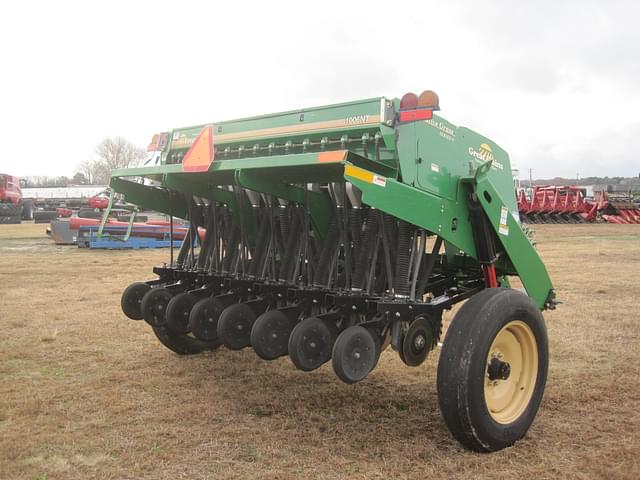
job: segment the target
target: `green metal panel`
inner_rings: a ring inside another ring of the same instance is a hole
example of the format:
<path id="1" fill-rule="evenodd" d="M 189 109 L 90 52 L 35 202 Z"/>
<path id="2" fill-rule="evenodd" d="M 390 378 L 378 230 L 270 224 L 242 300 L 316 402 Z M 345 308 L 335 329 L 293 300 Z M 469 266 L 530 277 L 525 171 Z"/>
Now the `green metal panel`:
<path id="1" fill-rule="evenodd" d="M 308 207 L 312 225 L 319 238 L 324 238 L 334 213 L 333 204 L 330 197 L 327 192 L 317 192 L 309 191 L 305 192 L 303 188 L 287 184 L 270 181 L 265 181 L 264 177 L 248 170 L 238 170 L 236 177 L 238 184 L 254 191 L 271 194 L 277 197 L 289 200 L 300 204 L 304 204 L 308 202 Z"/>
<path id="2" fill-rule="evenodd" d="M 295 154 L 224 160 L 215 160 L 210 167 L 208 173 L 184 173 L 180 164 L 163 165 L 157 166 L 114 170 L 111 177 L 144 177 L 154 179 L 162 179 L 167 174 L 199 175 L 208 185 L 234 185 L 235 170 L 261 170 L 261 174 L 270 175 L 281 179 L 283 175 L 290 177 L 298 178 L 300 183 L 306 183 L 310 181 L 320 181 L 313 177 L 306 176 L 312 172 L 320 172 L 326 169 L 329 177 L 335 180 L 341 178 L 341 168 L 339 163 L 320 163 L 318 159 L 318 153 L 306 153 L 302 154 Z"/>
<path id="3" fill-rule="evenodd" d="M 252 190 L 268 193 L 297 202 L 304 201 L 304 184 L 340 181 L 344 178 L 362 190 L 365 203 L 442 236 L 451 255 L 463 250 L 469 257 L 476 258 L 475 244 L 467 205 L 469 192 L 475 188 L 480 192 L 479 199 L 509 256 L 499 260 L 496 265 L 501 275 L 517 272 L 529 294 L 540 306 L 544 306 L 552 287 L 544 265 L 515 220 L 517 209 L 509 158 L 506 152 L 489 139 L 465 127 L 457 127 L 438 115 L 429 120 L 402 124 L 394 123 L 394 115 L 399 109 L 399 99 L 372 98 L 366 100 L 210 124 L 214 126 L 215 159 L 206 173 L 183 173 L 181 164 L 165 163 L 169 160 L 179 162 L 203 126 L 175 129 L 163 156 L 164 165 L 113 171 L 112 187 L 125 194 L 128 202 L 183 217 L 186 210 L 185 196 L 160 188 L 127 181 L 125 177 L 142 177 L 156 181 L 172 191 L 232 202 L 231 194 L 218 186 L 239 184 Z M 313 227 L 322 235 L 332 215 L 328 195 L 308 194 Z M 345 150 L 340 161 L 321 162 L 318 153 Z M 489 202 L 484 196 L 485 190 L 493 200 Z"/>
<path id="4" fill-rule="evenodd" d="M 464 180 L 475 185 L 475 191 L 478 199 L 496 232 L 497 236 L 519 276 L 527 293 L 540 308 L 544 308 L 553 295 L 553 286 L 545 266 L 537 252 L 513 215 L 501 192 L 495 186 L 487 173 L 490 167 L 488 163 L 479 168 L 475 176 Z"/>
<path id="5" fill-rule="evenodd" d="M 202 182 L 202 176 L 191 173 L 186 174 L 167 174 L 164 179 L 164 184 L 170 189 L 183 193 L 194 195 L 200 197 L 207 198 L 208 200 L 221 202 L 229 205 L 232 211 L 235 209 L 235 198 L 232 192 L 215 187 Z"/>
<path id="6" fill-rule="evenodd" d="M 368 172 L 373 181 L 368 181 L 364 169 L 354 170 L 348 166 L 345 171 L 345 179 L 357 186 L 363 193 L 362 199 L 364 203 L 439 235 L 445 240 L 475 259 L 476 253 L 470 223 L 466 220 L 468 216 L 468 210 L 466 202 L 457 202 L 443 198 L 390 178 L 386 178 L 376 175 L 374 180 L 374 172 Z"/>
<path id="7" fill-rule="evenodd" d="M 379 134 L 383 124 L 391 123 L 393 119 L 393 102 L 380 97 L 363 100 L 247 118 L 206 124 L 214 127 L 214 141 L 217 158 L 228 159 L 264 155 L 272 144 L 276 149 L 283 148 L 288 141 L 297 154 L 309 151 L 321 151 L 320 140 L 326 138 L 335 144 L 342 137 L 348 137 L 349 148 L 355 148 L 361 136 L 366 135 L 372 140 Z M 162 157 L 162 163 L 178 163 L 205 125 L 198 125 L 175 129 L 170 134 L 170 139 Z M 385 161 L 392 161 L 386 150 L 382 156 Z M 366 148 L 372 149 L 374 144 L 370 141 Z"/>
<path id="8" fill-rule="evenodd" d="M 398 126 L 398 152 L 402 181 L 450 200 L 461 200 L 458 191 L 459 179 L 468 175 L 479 165 L 491 159 L 492 167 L 489 176 L 492 182 L 502 191 L 512 193 L 504 195 L 506 203 L 512 211 L 516 210 L 516 201 L 509 158 L 506 152 L 489 139 L 467 128 L 459 127 L 434 114 L 433 119 Z"/>
<path id="9" fill-rule="evenodd" d="M 458 127 L 435 115 L 433 119 L 416 123 L 416 155 L 418 159 L 416 184 L 425 189 L 453 201 L 457 196 L 458 178 L 463 175 L 468 174 L 468 164 L 466 156 L 463 151 L 464 147 L 464 140 L 460 135 Z"/>
<path id="10" fill-rule="evenodd" d="M 153 187 L 115 177 L 112 177 L 110 183 L 111 188 L 115 191 L 124 195 L 127 202 L 134 204 L 145 209 L 154 210 L 163 213 L 181 218 L 187 218 L 187 205 L 185 197 L 174 192 L 160 187 Z"/>
<path id="11" fill-rule="evenodd" d="M 113 170 L 111 174 L 112 177 L 143 177 L 158 181 L 162 180 L 162 175 L 170 173 L 183 173 L 182 165 L 178 164 L 172 165 L 153 166 L 145 167 L 123 168 Z"/>

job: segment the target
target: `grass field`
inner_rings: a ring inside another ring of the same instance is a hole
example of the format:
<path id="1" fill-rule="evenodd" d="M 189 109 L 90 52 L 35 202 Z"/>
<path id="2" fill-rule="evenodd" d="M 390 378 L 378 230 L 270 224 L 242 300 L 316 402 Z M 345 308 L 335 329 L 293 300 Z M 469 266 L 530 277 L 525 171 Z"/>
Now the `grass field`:
<path id="1" fill-rule="evenodd" d="M 56 247 L 46 238 L 43 225 L 26 224 L 17 226 L 0 225 L 0 479 L 151 479 L 258 478 L 262 479 L 547 478 L 640 478 L 640 225 L 536 225 L 538 247 L 564 304 L 545 315 L 549 329 L 551 360 L 546 393 L 538 416 L 527 436 L 511 448 L 490 455 L 465 452 L 448 434 L 439 412 L 435 384 L 436 351 L 420 368 L 406 368 L 391 350 L 384 352 L 376 370 L 362 383 L 349 387 L 336 379 L 329 364 L 312 373 L 297 372 L 286 357 L 270 363 L 259 360 L 251 350 L 234 352 L 223 349 L 194 357 L 179 357 L 161 346 L 145 323 L 126 320 L 119 307 L 120 293 L 130 282 L 148 278 L 151 266 L 168 258 L 168 251 L 91 251 L 70 247 Z"/>

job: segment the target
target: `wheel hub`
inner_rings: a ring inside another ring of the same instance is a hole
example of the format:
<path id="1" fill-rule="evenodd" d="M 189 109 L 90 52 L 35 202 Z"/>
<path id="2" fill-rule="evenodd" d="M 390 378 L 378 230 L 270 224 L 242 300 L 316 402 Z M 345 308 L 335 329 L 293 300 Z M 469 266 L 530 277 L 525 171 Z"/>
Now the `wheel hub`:
<path id="1" fill-rule="evenodd" d="M 496 335 L 490 348 L 486 364 L 484 393 L 486 405 L 490 415 L 497 423 L 508 424 L 519 418 L 526 408 L 533 394 L 537 377 L 538 363 L 536 341 L 533 333 L 528 325 L 521 321 L 515 320 L 505 325 Z"/>
<path id="2" fill-rule="evenodd" d="M 506 380 L 509 378 L 511 371 L 511 367 L 509 363 L 501 360 L 497 357 L 493 357 L 489 363 L 487 370 L 488 379 L 492 381 L 501 380 Z"/>

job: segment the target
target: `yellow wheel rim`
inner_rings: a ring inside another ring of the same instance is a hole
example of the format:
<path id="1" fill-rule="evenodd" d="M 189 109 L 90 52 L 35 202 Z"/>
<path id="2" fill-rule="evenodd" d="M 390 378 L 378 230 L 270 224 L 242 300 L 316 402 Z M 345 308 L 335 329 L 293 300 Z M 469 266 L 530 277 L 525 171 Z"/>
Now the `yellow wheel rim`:
<path id="1" fill-rule="evenodd" d="M 522 321 L 516 320 L 509 323 L 500 330 L 493 341 L 486 360 L 485 372 L 484 395 L 487 408 L 493 420 L 501 424 L 510 424 L 520 417 L 528 405 L 534 392 L 538 370 L 538 353 L 536 339 L 530 327 Z"/>

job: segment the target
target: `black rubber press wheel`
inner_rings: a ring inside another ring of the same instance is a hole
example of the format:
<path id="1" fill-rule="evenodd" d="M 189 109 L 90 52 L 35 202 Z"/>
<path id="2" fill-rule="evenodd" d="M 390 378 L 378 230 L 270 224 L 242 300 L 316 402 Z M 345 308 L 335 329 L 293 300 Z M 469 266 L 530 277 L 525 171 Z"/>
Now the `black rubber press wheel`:
<path id="1" fill-rule="evenodd" d="M 143 319 L 141 307 L 142 300 L 145 294 L 150 291 L 151 287 L 145 283 L 139 282 L 135 282 L 128 286 L 123 292 L 121 299 L 121 307 L 124 314 L 129 318 L 133 320 L 139 320 Z"/>
<path id="2" fill-rule="evenodd" d="M 147 292 L 143 297 L 140 306 L 143 318 L 150 326 L 162 326 L 166 325 L 166 308 L 173 295 L 171 293 L 168 289 L 160 287 L 161 288 L 154 288 Z"/>
<path id="3" fill-rule="evenodd" d="M 173 297 L 167 304 L 166 315 L 167 324 L 172 331 L 185 334 L 190 332 L 189 323 L 189 319 L 190 313 L 197 300 L 193 295 L 187 292 L 182 292 Z"/>
<path id="4" fill-rule="evenodd" d="M 361 381 L 374 369 L 378 361 L 381 350 L 379 340 L 371 331 L 362 326 L 353 326 L 344 330 L 338 337 L 334 345 L 332 355 L 332 364 L 334 371 L 339 378 L 346 383 L 351 384 Z"/>
<path id="5" fill-rule="evenodd" d="M 289 355 L 296 368 L 305 371 L 310 371 L 319 368 L 331 358 L 331 354 L 336 335 L 335 331 L 324 321 L 316 317 L 309 317 L 297 324 L 293 329 L 289 338 L 288 347 Z"/>
<path id="6" fill-rule="evenodd" d="M 175 332 L 168 326 L 155 326 L 151 328 L 159 341 L 168 349 L 180 355 L 188 355 L 197 354 L 209 350 L 214 350 L 221 344 L 216 341 L 205 342 L 188 335 L 182 334 Z"/>
<path id="7" fill-rule="evenodd" d="M 485 289 L 473 297 L 462 306 L 452 321 L 445 338 L 439 361 L 437 379 L 439 403 L 445 422 L 454 437 L 469 449 L 482 452 L 496 451 L 511 445 L 525 435 L 532 423 L 538 410 L 543 395 L 548 369 L 548 344 L 546 328 L 541 312 L 528 296 L 518 291 L 501 288 Z"/>
<path id="8" fill-rule="evenodd" d="M 218 320 L 222 312 L 225 308 L 224 304 L 219 300 L 213 297 L 210 297 L 199 300 L 193 307 L 189 316 L 189 326 L 192 334 L 197 338 L 204 341 L 213 341 L 218 339 L 217 330 Z"/>
<path id="9" fill-rule="evenodd" d="M 288 353 L 288 343 L 292 330 L 292 323 L 287 316 L 279 310 L 275 309 L 261 314 L 256 320 L 251 331 L 251 344 L 257 355 L 266 360 L 272 360 L 285 355 Z"/>
<path id="10" fill-rule="evenodd" d="M 248 305 L 241 303 L 228 306 L 222 313 L 218 321 L 217 330 L 218 337 L 226 347 L 232 350 L 239 350 L 251 345 L 250 337 L 252 328 L 256 318 L 254 311 Z"/>

